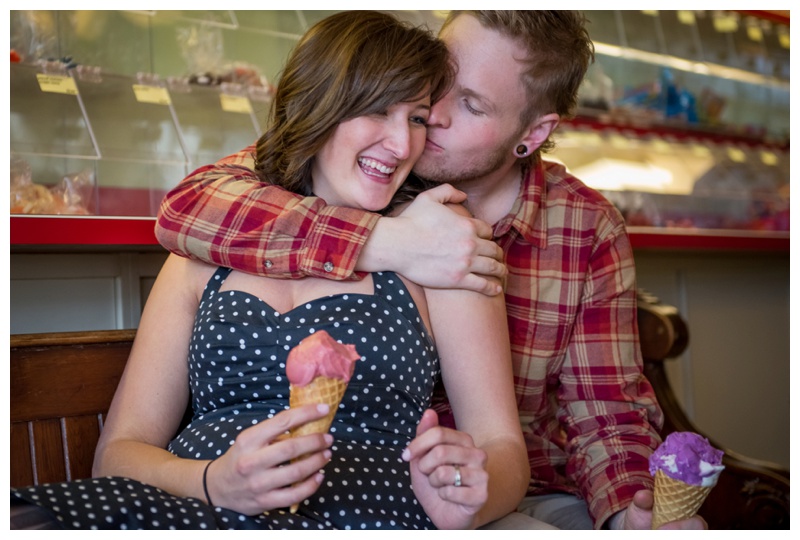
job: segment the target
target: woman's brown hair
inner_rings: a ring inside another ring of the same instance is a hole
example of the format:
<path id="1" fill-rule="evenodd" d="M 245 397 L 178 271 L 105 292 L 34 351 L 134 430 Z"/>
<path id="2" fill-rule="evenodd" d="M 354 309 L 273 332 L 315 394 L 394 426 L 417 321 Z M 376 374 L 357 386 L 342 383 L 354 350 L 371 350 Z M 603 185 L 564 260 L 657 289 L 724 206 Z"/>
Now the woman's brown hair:
<path id="1" fill-rule="evenodd" d="M 385 13 L 369 11 L 346 11 L 326 18 L 309 29 L 290 55 L 279 81 L 273 104 L 270 127 L 258 141 L 256 152 L 256 170 L 262 180 L 306 196 L 311 195 L 311 165 L 313 157 L 319 152 L 340 122 L 356 117 L 385 111 L 396 103 L 413 100 L 430 93 L 432 103 L 445 94 L 452 83 L 454 71 L 445 45 L 425 29 L 416 27 Z"/>

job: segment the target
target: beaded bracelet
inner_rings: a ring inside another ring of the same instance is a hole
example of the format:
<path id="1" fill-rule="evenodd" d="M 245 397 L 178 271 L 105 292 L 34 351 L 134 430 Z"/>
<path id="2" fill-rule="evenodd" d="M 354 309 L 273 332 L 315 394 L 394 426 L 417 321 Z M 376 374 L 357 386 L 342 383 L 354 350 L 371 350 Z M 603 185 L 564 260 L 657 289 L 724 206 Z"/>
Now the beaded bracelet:
<path id="1" fill-rule="evenodd" d="M 204 493 L 209 506 L 214 506 L 211 500 L 208 489 L 207 484 L 207 475 L 210 465 L 216 460 L 210 460 L 205 467 L 202 478 Z"/>

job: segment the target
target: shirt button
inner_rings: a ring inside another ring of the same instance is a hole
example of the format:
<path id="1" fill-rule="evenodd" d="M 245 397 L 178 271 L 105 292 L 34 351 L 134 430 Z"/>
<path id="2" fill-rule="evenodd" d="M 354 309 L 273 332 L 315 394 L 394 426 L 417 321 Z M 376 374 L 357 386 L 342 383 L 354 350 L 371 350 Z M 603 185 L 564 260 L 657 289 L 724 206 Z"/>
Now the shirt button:
<path id="1" fill-rule="evenodd" d="M 267 269 L 271 269 L 273 265 L 273 262 L 270 260 L 266 260 L 264 263 L 265 268 Z"/>
<path id="2" fill-rule="evenodd" d="M 323 266 L 324 271 L 330 273 L 328 272 L 332 272 L 334 268 L 333 264 L 330 262 L 325 262 Z"/>

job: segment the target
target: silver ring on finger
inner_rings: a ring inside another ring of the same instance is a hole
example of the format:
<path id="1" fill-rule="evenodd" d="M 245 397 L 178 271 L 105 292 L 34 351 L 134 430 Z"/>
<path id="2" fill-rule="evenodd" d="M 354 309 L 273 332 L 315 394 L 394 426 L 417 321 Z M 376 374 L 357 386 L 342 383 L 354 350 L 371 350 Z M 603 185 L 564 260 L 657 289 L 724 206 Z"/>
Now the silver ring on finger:
<path id="1" fill-rule="evenodd" d="M 455 476 L 453 485 L 456 487 L 461 487 L 462 485 L 462 478 L 459 465 L 455 464 L 453 466 L 455 470 Z"/>

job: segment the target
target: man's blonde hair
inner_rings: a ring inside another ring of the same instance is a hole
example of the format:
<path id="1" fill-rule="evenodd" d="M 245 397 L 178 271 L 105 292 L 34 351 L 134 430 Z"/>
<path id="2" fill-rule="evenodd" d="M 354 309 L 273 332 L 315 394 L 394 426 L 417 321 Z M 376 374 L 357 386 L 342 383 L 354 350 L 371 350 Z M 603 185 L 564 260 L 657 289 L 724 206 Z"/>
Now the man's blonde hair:
<path id="1" fill-rule="evenodd" d="M 555 113 L 564 119 L 572 116 L 577 105 L 578 91 L 590 64 L 594 61 L 594 47 L 587 30 L 585 16 L 579 11 L 506 10 L 451 11 L 442 27 L 446 28 L 457 16 L 465 14 L 475 17 L 485 28 L 492 29 L 517 42 L 527 51 L 526 66 L 522 81 L 527 93 L 528 108 L 520 112 L 520 125 L 525 126 L 540 116 Z M 525 160 L 531 163 L 540 153 L 553 149 L 554 142 L 549 138 Z"/>

